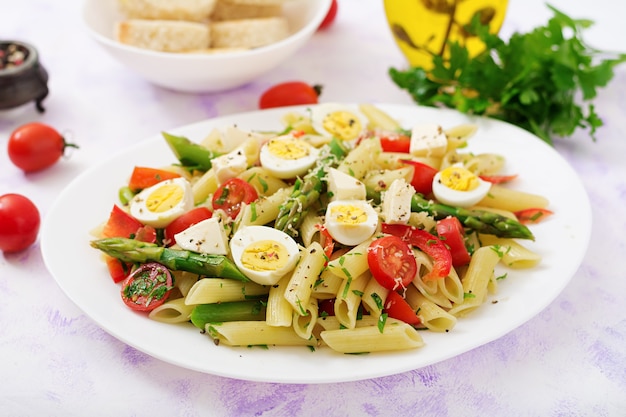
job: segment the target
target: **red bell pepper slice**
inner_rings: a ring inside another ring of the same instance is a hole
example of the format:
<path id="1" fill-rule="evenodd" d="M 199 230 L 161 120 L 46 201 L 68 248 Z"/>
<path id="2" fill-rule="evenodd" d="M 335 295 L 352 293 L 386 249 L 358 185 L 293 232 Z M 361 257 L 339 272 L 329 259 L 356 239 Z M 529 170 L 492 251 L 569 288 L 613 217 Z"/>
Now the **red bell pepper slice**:
<path id="1" fill-rule="evenodd" d="M 182 176 L 174 172 L 161 169 L 147 167 L 135 166 L 131 175 L 128 186 L 134 193 L 154 185 L 162 181 L 170 179 L 178 178 Z"/>
<path id="2" fill-rule="evenodd" d="M 553 214 L 553 212 L 547 209 L 539 208 L 531 208 L 527 209 L 521 210 L 514 213 L 520 223 L 525 224 L 538 223 L 543 220 L 547 217 Z"/>
<path id="3" fill-rule="evenodd" d="M 412 179 L 411 184 L 415 190 L 415 191 L 424 195 L 429 195 L 432 191 L 432 186 L 433 180 L 438 171 L 434 168 L 426 164 L 417 161 L 411 160 L 406 160 L 404 159 L 400 161 L 405 164 L 413 166 L 414 170 Z"/>
<path id="4" fill-rule="evenodd" d="M 450 252 L 443 242 L 437 237 L 423 230 L 414 227 L 401 224 L 392 224 L 382 223 L 382 233 L 391 234 L 400 237 L 410 244 L 417 247 L 433 259 L 433 268 L 422 279 L 426 281 L 440 279 L 449 275 L 452 265 L 452 257 Z"/>
<path id="5" fill-rule="evenodd" d="M 452 263 L 454 267 L 466 265 L 470 262 L 471 257 L 465 245 L 464 234 L 464 230 L 458 218 L 454 217 L 448 217 L 438 221 L 436 225 L 436 230 L 439 237 L 448 248 L 452 257 Z"/>
<path id="6" fill-rule="evenodd" d="M 118 259 L 108 255 L 104 255 L 107 268 L 112 280 L 116 283 L 123 281 L 127 276 L 131 268 L 126 264 Z"/>
<path id="7" fill-rule="evenodd" d="M 103 229 L 102 233 L 104 237 L 113 237 L 134 238 L 139 229 L 143 227 L 143 224 L 115 204 L 112 209 L 108 220 Z"/>
<path id="8" fill-rule="evenodd" d="M 421 324 L 421 320 L 417 314 L 403 297 L 398 293 L 394 291 L 390 291 L 385 299 L 383 311 L 387 313 L 388 317 L 394 318 L 401 321 L 414 326 Z"/>
<path id="9" fill-rule="evenodd" d="M 493 184 L 499 184 L 509 182 L 517 178 L 517 174 L 512 174 L 514 175 L 480 175 L 479 177 L 483 180 L 489 182 Z"/>

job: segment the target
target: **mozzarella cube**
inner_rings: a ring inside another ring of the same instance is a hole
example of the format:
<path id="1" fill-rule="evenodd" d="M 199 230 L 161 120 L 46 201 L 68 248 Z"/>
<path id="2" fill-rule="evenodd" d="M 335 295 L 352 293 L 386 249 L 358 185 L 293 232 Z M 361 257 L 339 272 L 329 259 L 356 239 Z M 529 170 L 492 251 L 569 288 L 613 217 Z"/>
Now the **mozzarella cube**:
<path id="1" fill-rule="evenodd" d="M 239 148 L 231 152 L 217 157 L 212 160 L 212 167 L 215 173 L 218 184 L 221 184 L 230 179 L 235 177 L 245 171 L 248 166 L 246 155 L 242 149 Z"/>
<path id="2" fill-rule="evenodd" d="M 366 196 L 366 189 L 364 184 L 359 180 L 346 173 L 331 167 L 327 174 L 328 191 L 331 195 L 331 201 L 346 200 L 365 200 Z"/>
<path id="3" fill-rule="evenodd" d="M 391 184 L 387 190 L 382 193 L 382 203 L 381 214 L 386 223 L 395 224 L 407 224 L 411 211 L 411 200 L 415 190 L 412 185 L 408 183 L 403 179 L 396 179 Z"/>
<path id="4" fill-rule="evenodd" d="M 447 149 L 447 138 L 441 126 L 436 124 L 422 124 L 414 127 L 412 130 L 410 145 L 410 154 L 417 156 L 427 156 L 440 157 L 444 155 Z"/>
<path id="5" fill-rule="evenodd" d="M 228 255 L 228 238 L 223 223 L 219 217 L 213 217 L 195 224 L 174 236 L 175 241 L 182 249 L 202 253 L 221 255 Z"/>

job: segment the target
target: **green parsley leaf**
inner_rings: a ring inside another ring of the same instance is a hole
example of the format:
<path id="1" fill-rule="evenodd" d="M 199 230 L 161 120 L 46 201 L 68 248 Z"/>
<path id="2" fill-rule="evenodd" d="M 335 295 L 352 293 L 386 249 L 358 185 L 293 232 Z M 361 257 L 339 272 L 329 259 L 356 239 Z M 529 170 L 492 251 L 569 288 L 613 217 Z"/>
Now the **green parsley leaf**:
<path id="1" fill-rule="evenodd" d="M 516 125 L 534 134 L 552 146 L 552 137 L 569 137 L 579 128 L 586 130 L 594 141 L 597 128 L 604 124 L 596 112 L 592 100 L 596 97 L 598 88 L 607 86 L 613 76 L 613 67 L 626 62 L 626 53 L 611 54 L 586 46 L 581 33 L 594 23 L 589 20 L 571 18 L 548 4 L 554 15 L 544 26 L 540 26 L 527 33 L 514 33 L 507 42 L 495 34 L 489 33 L 488 25 L 482 24 L 476 16 L 466 30 L 481 39 L 486 47 L 484 51 L 472 58 L 465 47 L 458 42 L 449 42 L 449 59 L 437 55 L 433 56 L 433 68 L 428 72 L 423 68 L 415 67 L 404 70 L 390 68 L 389 76 L 401 88 L 406 90 L 419 105 L 454 108 L 462 112 L 496 118 Z"/>

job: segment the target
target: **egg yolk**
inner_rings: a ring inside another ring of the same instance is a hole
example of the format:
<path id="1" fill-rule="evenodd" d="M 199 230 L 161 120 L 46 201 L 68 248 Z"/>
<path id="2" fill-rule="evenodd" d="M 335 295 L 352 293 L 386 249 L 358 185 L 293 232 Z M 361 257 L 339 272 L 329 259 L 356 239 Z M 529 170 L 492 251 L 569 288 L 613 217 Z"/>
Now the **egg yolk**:
<path id="1" fill-rule="evenodd" d="M 324 129 L 339 139 L 344 140 L 350 140 L 355 139 L 359 135 L 363 128 L 363 127 L 358 117 L 347 111 L 336 111 L 326 115 L 322 122 Z"/>
<path id="2" fill-rule="evenodd" d="M 242 264 L 248 269 L 256 271 L 275 271 L 284 267 L 287 263 L 289 255 L 286 247 L 278 242 L 271 240 L 264 240 L 262 241 L 257 241 L 246 247 L 242 254 L 241 259 Z"/>
<path id="3" fill-rule="evenodd" d="M 176 206 L 183 198 L 184 194 L 184 190 L 179 186 L 175 184 L 170 184 L 161 186 L 147 197 L 146 206 L 149 211 L 156 213 L 161 213 L 169 210 Z"/>
<path id="4" fill-rule="evenodd" d="M 462 167 L 451 166 L 441 171 L 440 182 L 448 188 L 459 191 L 470 191 L 476 189 L 480 183 L 478 177 L 468 170 Z"/>
<path id="5" fill-rule="evenodd" d="M 362 208 L 352 205 L 338 205 L 331 208 L 330 214 L 333 219 L 337 222 L 346 225 L 356 225 L 367 221 L 368 217 L 366 212 Z"/>
<path id="6" fill-rule="evenodd" d="M 294 139 L 282 139 L 280 140 L 271 140 L 268 144 L 268 149 L 271 154 L 281 159 L 290 160 L 296 160 L 308 156 L 310 152 L 310 148 L 307 143 Z"/>

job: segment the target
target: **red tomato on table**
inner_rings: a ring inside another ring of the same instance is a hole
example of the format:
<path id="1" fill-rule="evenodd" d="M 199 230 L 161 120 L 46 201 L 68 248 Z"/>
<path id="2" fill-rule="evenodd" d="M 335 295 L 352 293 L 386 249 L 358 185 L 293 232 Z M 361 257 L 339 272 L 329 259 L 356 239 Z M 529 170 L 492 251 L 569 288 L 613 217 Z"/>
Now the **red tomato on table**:
<path id="1" fill-rule="evenodd" d="M 256 189 L 249 183 L 239 178 L 232 178 L 222 184 L 215 193 L 212 200 L 212 205 L 214 210 L 220 209 L 224 211 L 229 217 L 234 218 L 237 216 L 243 203 L 248 204 L 256 200 L 258 196 Z"/>
<path id="2" fill-rule="evenodd" d="M 367 252 L 367 261 L 372 274 L 381 286 L 391 290 L 396 290 L 402 288 L 406 288 L 414 279 L 417 272 L 417 264 L 410 246 L 400 238 L 396 236 L 384 236 L 373 241 L 370 245 Z"/>
<path id="3" fill-rule="evenodd" d="M 77 148 L 78 146 L 66 142 L 59 132 L 52 127 L 41 123 L 29 123 L 17 128 L 11 135 L 8 142 L 8 154 L 11 161 L 25 172 L 31 172 L 38 171 L 51 166 L 57 162 L 63 154 L 67 147 L 72 147 Z"/>
<path id="4" fill-rule="evenodd" d="M 16 252 L 24 250 L 30 246 L 36 241 L 40 225 L 40 215 L 38 209 L 32 201 L 23 195 L 17 194 L 5 194 L 0 197 L 0 250 L 7 253 Z"/>
<path id="5" fill-rule="evenodd" d="M 318 97 L 321 95 L 322 87 L 318 85 L 310 86 L 312 85 L 299 81 L 289 81 L 272 86 L 261 95 L 259 102 L 259 108 L 264 109 L 297 105 L 318 104 Z"/>

